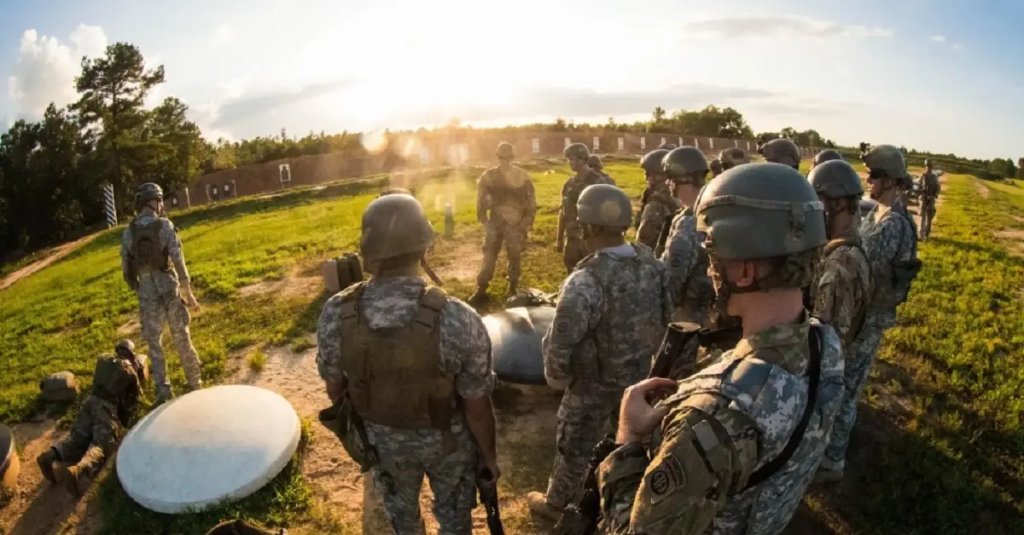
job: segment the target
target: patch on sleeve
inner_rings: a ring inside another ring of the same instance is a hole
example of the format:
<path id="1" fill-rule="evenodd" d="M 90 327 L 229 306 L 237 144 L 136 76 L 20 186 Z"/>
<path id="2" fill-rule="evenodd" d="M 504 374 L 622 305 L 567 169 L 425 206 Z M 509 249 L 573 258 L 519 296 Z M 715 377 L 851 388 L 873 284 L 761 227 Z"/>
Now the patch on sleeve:
<path id="1" fill-rule="evenodd" d="M 652 471 L 645 477 L 647 486 L 652 498 L 652 503 L 657 503 L 666 497 L 671 495 L 678 489 L 685 487 L 686 481 L 686 476 L 681 462 L 673 455 L 666 456 L 656 469 Z"/>

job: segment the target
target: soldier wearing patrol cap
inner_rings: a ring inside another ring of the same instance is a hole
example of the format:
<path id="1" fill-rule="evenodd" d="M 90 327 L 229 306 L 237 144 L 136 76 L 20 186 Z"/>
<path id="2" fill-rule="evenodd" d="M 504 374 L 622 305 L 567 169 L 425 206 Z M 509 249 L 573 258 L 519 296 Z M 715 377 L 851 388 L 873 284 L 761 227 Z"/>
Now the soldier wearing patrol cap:
<path id="1" fill-rule="evenodd" d="M 907 299 L 911 283 L 920 266 L 917 256 L 916 230 L 912 219 L 907 213 L 901 190 L 910 180 L 902 153 L 893 145 L 876 145 L 861 157 L 869 170 L 868 180 L 870 197 L 878 203 L 863 219 L 860 229 L 871 272 L 872 294 L 862 325 L 852 343 L 851 354 L 847 356 L 848 397 L 852 401 L 844 405 L 838 417 L 827 449 L 816 479 L 823 482 L 839 480 L 844 475 L 845 458 L 851 432 L 856 419 L 856 400 L 867 378 L 884 331 L 895 324 L 897 306 Z"/>
<path id="2" fill-rule="evenodd" d="M 729 533 L 779 533 L 785 528 L 800 502 L 821 457 L 842 393 L 843 364 L 839 340 L 833 329 L 810 317 L 803 307 L 801 288 L 811 282 L 812 269 L 826 238 L 822 206 L 806 179 L 790 167 L 771 163 L 754 163 L 731 169 L 707 185 L 697 203 L 698 230 L 706 234 L 705 246 L 711 258 L 712 273 L 725 312 L 742 318 L 743 337 L 733 349 L 709 358 L 701 370 L 681 381 L 660 378 L 648 379 L 628 388 L 623 397 L 616 440 L 621 445 L 602 462 L 598 470 L 603 532 L 664 534 Z"/>
<path id="3" fill-rule="evenodd" d="M 483 248 L 484 257 L 477 279 L 477 291 L 470 299 L 471 304 L 484 301 L 489 283 L 493 276 L 499 252 L 504 244 L 508 259 L 508 294 L 516 294 L 521 273 L 522 256 L 537 209 L 534 185 L 532 180 L 524 170 L 512 164 L 515 149 L 509 142 L 503 142 L 498 145 L 496 153 L 500 164 L 485 171 L 479 179 L 477 189 L 477 219 L 484 227 L 486 232 Z"/>
<path id="4" fill-rule="evenodd" d="M 530 492 L 526 500 L 533 512 L 555 521 L 577 489 L 585 473 L 591 450 L 603 434 L 605 422 L 614 418 L 623 389 L 646 375 L 671 313 L 671 302 L 667 292 L 667 278 L 663 268 L 646 245 L 625 242 L 624 234 L 631 222 L 631 203 L 625 193 L 615 186 L 600 184 L 587 187 L 579 197 L 577 208 L 579 221 L 589 249 L 594 252 L 579 263 L 562 285 L 553 321 L 542 343 L 546 378 L 550 384 L 560 384 L 566 387 L 558 412 L 559 423 L 556 436 L 557 454 L 546 492 Z"/>
<path id="5" fill-rule="evenodd" d="M 193 293 L 181 243 L 170 220 L 164 216 L 163 192 L 159 185 L 145 182 L 137 189 L 135 201 L 138 214 L 122 234 L 121 251 L 123 279 L 138 296 L 142 337 L 146 340 L 152 362 L 152 374 L 159 403 L 173 397 L 161 342 L 162 331 L 165 323 L 169 325 L 172 339 L 180 357 L 189 389 L 201 388 L 201 363 L 191 340 L 189 325 L 191 317 L 186 307 L 198 308 L 198 303 Z"/>
<path id="6" fill-rule="evenodd" d="M 789 166 L 795 169 L 799 169 L 801 157 L 799 148 L 792 140 L 784 138 L 778 138 L 770 141 L 763 145 L 761 152 L 767 162 L 778 163 Z"/>
<path id="7" fill-rule="evenodd" d="M 635 241 L 643 244 L 654 250 L 657 246 L 658 239 L 663 227 L 670 221 L 672 216 L 679 208 L 678 202 L 674 199 L 669 189 L 666 176 L 662 167 L 662 161 L 669 151 L 665 149 L 657 149 L 649 152 L 641 158 L 640 165 L 644 172 L 647 186 L 636 231 Z"/>
<path id="8" fill-rule="evenodd" d="M 556 238 L 556 250 L 563 253 L 563 259 L 566 269 L 571 272 L 575 264 L 590 253 L 582 236 L 582 228 L 576 220 L 576 203 L 581 193 L 587 186 L 606 183 L 604 176 L 590 168 L 589 163 L 590 152 L 586 145 L 579 143 L 572 143 L 565 148 L 564 155 L 574 175 L 567 179 L 562 188 L 561 201 Z"/>
<path id="9" fill-rule="evenodd" d="M 317 328 L 318 345 L 317 366 L 332 402 L 345 402 L 364 421 L 366 439 L 376 454 L 378 464 L 372 468 L 375 487 L 383 492 L 384 508 L 396 534 L 424 532 L 419 500 L 423 477 L 428 477 L 434 496 L 433 511 L 443 533 L 471 533 L 478 453 L 493 476 L 500 476 L 496 458 L 494 417 L 490 396 L 496 380 L 490 364 L 490 341 L 480 317 L 466 304 L 421 279 L 417 268 L 435 236 L 419 202 L 410 195 L 396 193 L 379 197 L 368 205 L 362 217 L 360 251 L 372 277 L 330 297 L 323 308 Z"/>

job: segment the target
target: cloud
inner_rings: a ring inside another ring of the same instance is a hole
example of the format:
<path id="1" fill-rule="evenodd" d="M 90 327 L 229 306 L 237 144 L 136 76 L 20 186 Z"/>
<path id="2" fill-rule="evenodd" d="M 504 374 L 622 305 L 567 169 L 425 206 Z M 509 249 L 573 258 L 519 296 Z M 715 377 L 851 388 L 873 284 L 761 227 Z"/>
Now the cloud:
<path id="1" fill-rule="evenodd" d="M 960 50 L 964 48 L 964 45 L 961 43 L 953 43 L 950 47 L 954 50 Z"/>
<path id="2" fill-rule="evenodd" d="M 74 86 L 74 79 L 80 72 L 80 59 L 84 56 L 95 56 L 103 53 L 107 43 L 104 31 L 100 27 L 81 24 L 68 36 L 72 46 L 61 43 L 57 37 L 41 36 L 33 29 L 25 30 L 20 41 L 18 58 L 8 79 L 8 91 L 15 105 L 15 113 L 20 117 L 39 118 L 50 102 L 62 106 L 75 100 L 77 96 Z"/>
<path id="3" fill-rule="evenodd" d="M 947 39 L 944 35 L 934 35 L 930 36 L 930 41 L 937 43 L 945 43 Z"/>
<path id="4" fill-rule="evenodd" d="M 315 99 L 321 96 L 333 93 L 350 84 L 348 80 L 335 81 L 310 84 L 295 90 L 284 90 L 243 97 L 241 88 L 235 83 L 220 86 L 221 90 L 235 97 L 214 105 L 208 112 L 212 116 L 211 125 L 220 128 L 229 128 L 235 123 L 275 112 L 281 109 Z"/>
<path id="5" fill-rule="evenodd" d="M 214 34 L 214 44 L 225 44 L 233 41 L 237 36 L 237 32 L 233 26 L 228 23 L 224 23 L 217 28 Z"/>
<path id="6" fill-rule="evenodd" d="M 821 39 L 838 37 L 859 38 L 885 38 L 895 35 L 892 29 L 859 25 L 846 25 L 830 21 L 796 16 L 756 15 L 736 15 L 688 21 L 683 23 L 682 30 L 687 37 L 699 39 L 768 39 L 813 38 Z"/>

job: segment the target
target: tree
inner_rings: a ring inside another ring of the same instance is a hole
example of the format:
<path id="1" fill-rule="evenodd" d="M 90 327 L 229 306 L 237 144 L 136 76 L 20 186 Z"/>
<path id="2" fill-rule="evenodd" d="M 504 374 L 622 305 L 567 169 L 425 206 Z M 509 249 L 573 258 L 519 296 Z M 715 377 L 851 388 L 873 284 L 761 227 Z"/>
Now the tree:
<path id="1" fill-rule="evenodd" d="M 143 138 L 146 142 L 148 159 L 139 165 L 145 165 L 149 179 L 173 190 L 186 186 L 192 177 L 199 173 L 203 162 L 207 160 L 212 149 L 203 140 L 198 126 L 186 118 L 187 106 L 177 98 L 169 97 L 148 113 Z"/>

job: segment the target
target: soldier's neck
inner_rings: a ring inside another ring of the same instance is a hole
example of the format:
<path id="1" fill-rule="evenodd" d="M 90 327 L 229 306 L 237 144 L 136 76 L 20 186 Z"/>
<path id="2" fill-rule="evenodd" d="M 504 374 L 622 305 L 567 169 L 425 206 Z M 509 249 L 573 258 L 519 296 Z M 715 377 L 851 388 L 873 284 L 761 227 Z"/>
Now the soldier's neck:
<path id="1" fill-rule="evenodd" d="M 801 290 L 794 288 L 778 288 L 769 291 L 743 294 L 746 299 L 739 316 L 742 320 L 743 332 L 743 337 L 746 338 L 766 329 L 796 323 L 803 316 L 804 310 Z"/>
<path id="2" fill-rule="evenodd" d="M 418 264 L 410 264 L 410 265 L 398 267 L 380 268 L 376 270 L 373 274 L 374 279 L 381 279 L 405 277 L 419 277 Z"/>

